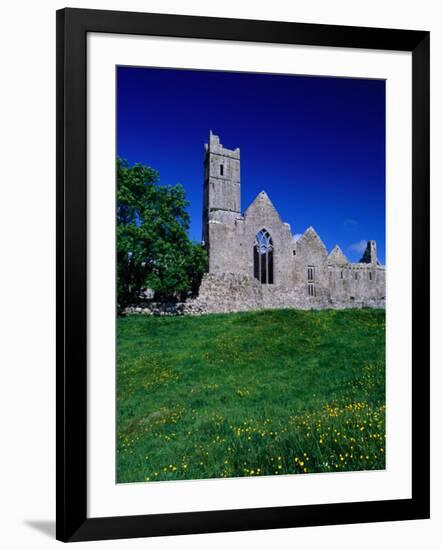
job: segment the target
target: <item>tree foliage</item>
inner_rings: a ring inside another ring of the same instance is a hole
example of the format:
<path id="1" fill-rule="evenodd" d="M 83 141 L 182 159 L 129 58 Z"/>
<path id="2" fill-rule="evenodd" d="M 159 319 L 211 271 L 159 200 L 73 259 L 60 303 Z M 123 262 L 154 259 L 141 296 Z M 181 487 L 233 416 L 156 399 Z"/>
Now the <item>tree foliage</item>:
<path id="1" fill-rule="evenodd" d="M 191 292 L 196 292 L 207 265 L 207 254 L 200 244 L 192 243 L 188 236 L 190 219 L 187 210 L 188 205 L 182 185 L 166 186 L 159 185 L 159 173 L 152 168 L 138 164 L 131 166 L 124 160 L 117 158 L 117 281 L 118 305 L 120 309 L 131 303 L 136 303 L 143 288 L 153 289 L 157 299 L 181 299 Z"/>

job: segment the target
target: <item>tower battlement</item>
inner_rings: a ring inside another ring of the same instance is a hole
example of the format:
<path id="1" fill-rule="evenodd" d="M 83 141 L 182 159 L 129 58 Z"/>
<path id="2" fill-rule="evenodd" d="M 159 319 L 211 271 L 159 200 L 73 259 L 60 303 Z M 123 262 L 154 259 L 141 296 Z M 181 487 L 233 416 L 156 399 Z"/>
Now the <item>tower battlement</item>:
<path id="1" fill-rule="evenodd" d="M 234 159 L 240 160 L 240 147 L 233 150 L 228 149 L 224 147 L 220 142 L 220 138 L 216 135 L 210 130 L 209 138 L 209 142 L 204 145 L 206 156 L 210 154 L 215 154 L 227 157 Z"/>

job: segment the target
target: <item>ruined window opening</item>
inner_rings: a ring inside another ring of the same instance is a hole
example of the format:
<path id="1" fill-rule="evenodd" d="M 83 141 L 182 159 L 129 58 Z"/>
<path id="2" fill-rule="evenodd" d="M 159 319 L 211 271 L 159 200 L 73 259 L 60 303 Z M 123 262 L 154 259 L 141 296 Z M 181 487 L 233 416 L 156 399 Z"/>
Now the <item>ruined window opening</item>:
<path id="1" fill-rule="evenodd" d="M 369 272 L 369 280 L 372 280 L 372 272 Z"/>
<path id="2" fill-rule="evenodd" d="M 308 296 L 313 297 L 317 296 L 316 295 L 315 276 L 315 267 L 313 266 L 308 266 L 307 271 L 307 277 L 308 281 L 307 286 Z"/>
<path id="3" fill-rule="evenodd" d="M 293 256 L 297 255 L 296 254 L 296 252 L 294 249 L 293 251 Z"/>
<path id="4" fill-rule="evenodd" d="M 341 279 L 343 279 L 343 271 L 341 271 Z"/>
<path id="5" fill-rule="evenodd" d="M 224 174 L 224 165 L 222 164 L 220 164 L 220 175 L 223 176 Z"/>
<path id="6" fill-rule="evenodd" d="M 254 246 L 254 277 L 259 280 L 263 284 L 273 284 L 274 265 L 274 261 L 273 257 L 274 251 L 272 237 L 266 229 L 263 229 L 257 233 Z"/>

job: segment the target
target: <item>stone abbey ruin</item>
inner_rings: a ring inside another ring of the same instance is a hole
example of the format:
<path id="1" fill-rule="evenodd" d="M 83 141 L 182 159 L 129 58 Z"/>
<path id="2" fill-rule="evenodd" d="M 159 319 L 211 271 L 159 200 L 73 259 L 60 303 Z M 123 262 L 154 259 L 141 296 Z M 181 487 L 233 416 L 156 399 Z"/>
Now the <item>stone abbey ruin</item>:
<path id="1" fill-rule="evenodd" d="M 221 145 L 219 137 L 210 132 L 209 143 L 205 145 L 203 198 L 203 242 L 208 252 L 209 264 L 208 272 L 203 276 L 198 296 L 183 303 L 170 306 L 163 311 L 159 304 L 149 313 L 189 314 L 242 311 L 271 308 L 319 309 L 331 308 L 338 309 L 353 307 L 385 307 L 385 267 L 378 262 L 375 241 L 369 240 L 360 261 L 356 263 L 350 263 L 337 244 L 329 254 L 316 231 L 311 226 L 295 241 L 290 226 L 282 220 L 265 191 L 260 192 L 248 208 L 242 213 L 241 206 L 240 149 L 229 150 Z"/>

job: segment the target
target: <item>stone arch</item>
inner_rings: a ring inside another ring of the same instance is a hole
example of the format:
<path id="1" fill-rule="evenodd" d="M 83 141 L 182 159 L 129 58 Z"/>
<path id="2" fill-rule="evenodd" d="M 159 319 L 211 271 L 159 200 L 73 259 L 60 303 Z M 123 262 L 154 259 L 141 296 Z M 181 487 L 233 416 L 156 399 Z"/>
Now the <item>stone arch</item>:
<path id="1" fill-rule="evenodd" d="M 254 277 L 259 280 L 263 284 L 274 284 L 274 249 L 273 240 L 269 232 L 263 227 L 256 235 L 253 248 L 254 268 Z"/>

